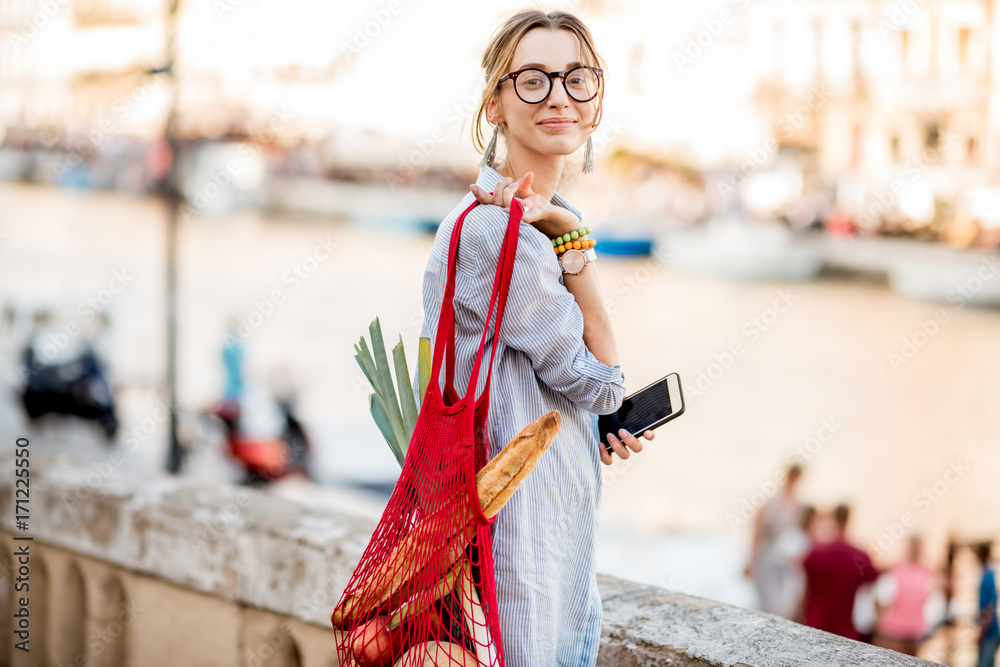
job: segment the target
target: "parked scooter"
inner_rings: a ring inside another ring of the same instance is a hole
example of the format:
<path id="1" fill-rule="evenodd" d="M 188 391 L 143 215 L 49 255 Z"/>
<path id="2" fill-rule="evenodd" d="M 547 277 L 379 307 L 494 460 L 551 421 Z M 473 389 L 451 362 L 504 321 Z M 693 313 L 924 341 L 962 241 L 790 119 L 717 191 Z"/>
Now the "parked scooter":
<path id="1" fill-rule="evenodd" d="M 107 378 L 90 344 L 84 340 L 78 352 L 70 358 L 49 363 L 38 357 L 33 345 L 29 343 L 22 352 L 20 359 L 24 381 L 20 397 L 28 419 L 34 422 L 47 414 L 72 415 L 98 423 L 109 442 L 113 440 L 118 428 L 114 401 Z"/>
<path id="2" fill-rule="evenodd" d="M 223 399 L 207 410 L 206 414 L 219 420 L 225 426 L 225 440 L 228 454 L 245 472 L 241 483 L 251 486 L 265 486 L 278 479 L 294 475 L 312 479 L 310 462 L 311 450 L 309 439 L 302 424 L 294 414 L 290 399 L 276 401 L 283 418 L 282 432 L 278 438 L 256 439 L 245 436 L 240 429 L 240 406 L 238 401 Z"/>

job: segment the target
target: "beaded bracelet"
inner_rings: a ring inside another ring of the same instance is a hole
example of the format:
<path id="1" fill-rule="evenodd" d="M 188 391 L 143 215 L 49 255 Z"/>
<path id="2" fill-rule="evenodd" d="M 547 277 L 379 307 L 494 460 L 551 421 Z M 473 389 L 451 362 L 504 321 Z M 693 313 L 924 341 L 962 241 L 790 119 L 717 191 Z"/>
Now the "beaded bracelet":
<path id="1" fill-rule="evenodd" d="M 591 230 L 588 226 L 575 231 L 554 238 L 552 241 L 554 249 L 557 255 L 571 249 L 577 250 L 590 248 L 596 246 L 596 240 L 587 237 Z"/>
<path id="2" fill-rule="evenodd" d="M 554 247 L 568 242 L 572 240 L 576 240 L 581 237 L 585 236 L 591 232 L 590 226 L 586 226 L 580 229 L 551 239 Z"/>
<path id="3" fill-rule="evenodd" d="M 561 254 L 566 251 L 572 249 L 580 250 L 594 247 L 596 244 L 596 239 L 582 238 L 555 247 L 555 251 L 557 255 Z"/>

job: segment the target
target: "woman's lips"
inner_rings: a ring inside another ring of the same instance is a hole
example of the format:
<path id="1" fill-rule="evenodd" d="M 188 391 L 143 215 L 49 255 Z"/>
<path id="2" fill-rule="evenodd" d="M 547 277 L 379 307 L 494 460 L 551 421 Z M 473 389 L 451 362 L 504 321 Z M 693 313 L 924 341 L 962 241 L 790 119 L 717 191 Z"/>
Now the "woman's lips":
<path id="1" fill-rule="evenodd" d="M 539 122 L 538 124 L 544 128 L 553 129 L 565 129 L 575 124 L 576 121 L 569 119 L 553 119 Z"/>

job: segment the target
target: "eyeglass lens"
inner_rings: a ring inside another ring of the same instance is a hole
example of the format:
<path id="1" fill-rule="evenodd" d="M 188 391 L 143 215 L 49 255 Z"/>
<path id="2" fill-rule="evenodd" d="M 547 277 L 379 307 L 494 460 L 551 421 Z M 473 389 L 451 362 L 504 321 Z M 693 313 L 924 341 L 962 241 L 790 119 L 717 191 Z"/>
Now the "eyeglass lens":
<path id="1" fill-rule="evenodd" d="M 551 88 L 552 80 L 545 71 L 534 69 L 529 69 L 521 72 L 516 78 L 515 85 L 518 96 L 527 103 L 539 103 L 547 97 Z M 598 77 L 594 71 L 587 67 L 578 67 L 565 73 L 563 80 L 567 94 L 573 99 L 579 102 L 585 102 L 594 98 L 598 91 L 599 82 Z"/>

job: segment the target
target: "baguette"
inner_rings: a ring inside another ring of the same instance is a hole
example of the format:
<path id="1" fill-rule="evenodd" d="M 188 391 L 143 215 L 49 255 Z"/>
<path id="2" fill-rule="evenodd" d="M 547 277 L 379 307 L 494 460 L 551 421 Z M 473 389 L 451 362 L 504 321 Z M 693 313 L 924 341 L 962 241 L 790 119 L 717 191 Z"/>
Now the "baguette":
<path id="1" fill-rule="evenodd" d="M 558 411 L 550 411 L 527 426 L 505 446 L 503 450 L 483 467 L 477 475 L 477 488 L 484 515 L 488 518 L 495 516 L 530 472 L 553 440 L 561 424 L 561 419 Z"/>

